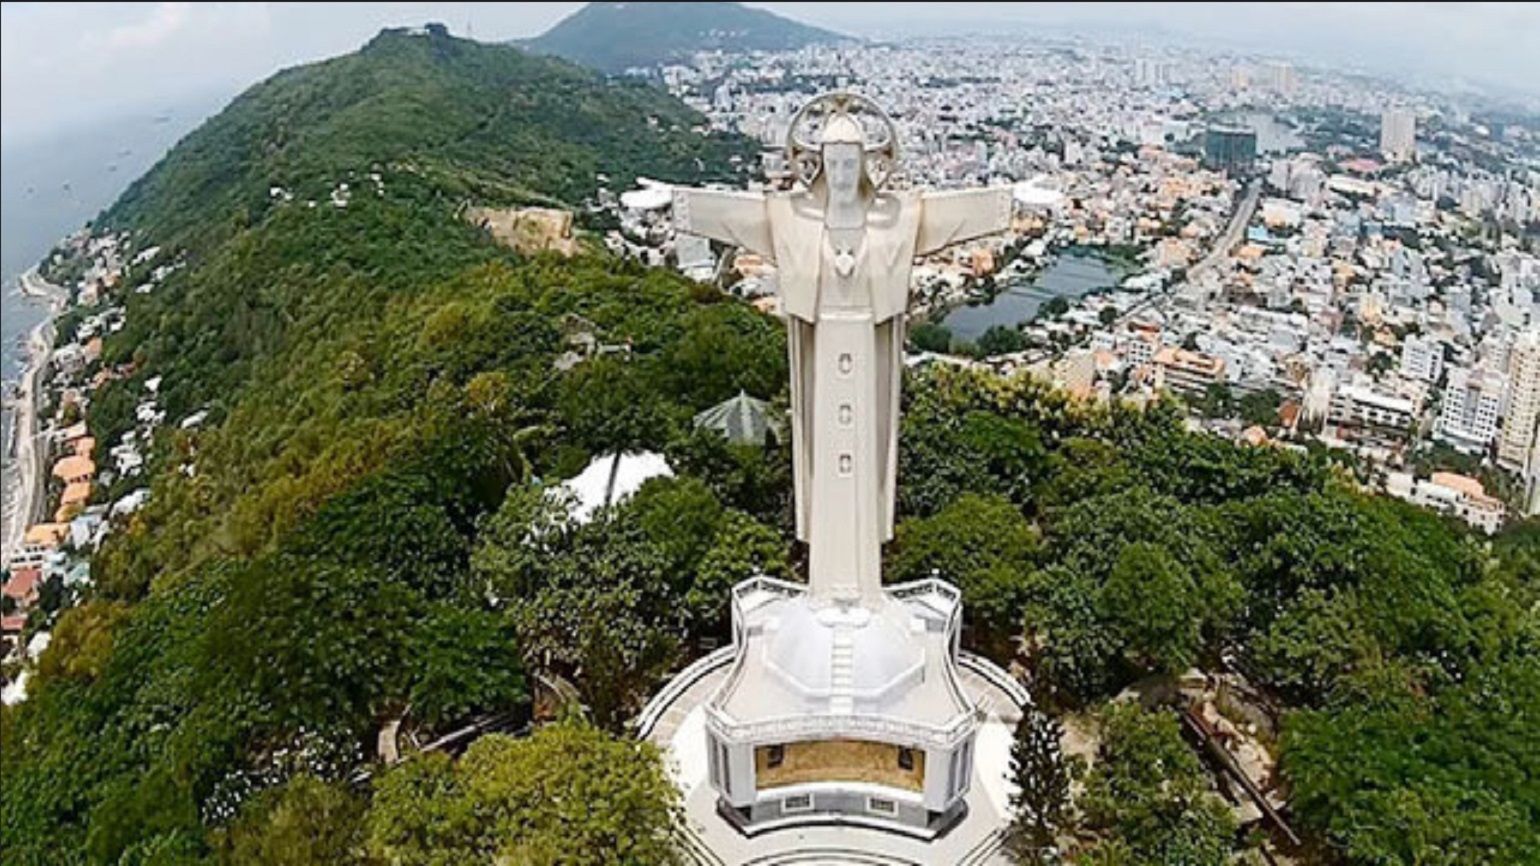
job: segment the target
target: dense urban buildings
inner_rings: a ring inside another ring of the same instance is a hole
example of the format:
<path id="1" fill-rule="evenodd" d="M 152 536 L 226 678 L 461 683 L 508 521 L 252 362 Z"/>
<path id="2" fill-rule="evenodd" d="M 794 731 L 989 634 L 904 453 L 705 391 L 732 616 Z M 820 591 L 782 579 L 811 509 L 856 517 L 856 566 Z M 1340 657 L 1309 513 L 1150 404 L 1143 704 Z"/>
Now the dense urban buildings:
<path id="1" fill-rule="evenodd" d="M 1540 327 L 1540 267 L 1534 228 L 1540 209 L 1534 133 L 1521 125 L 1486 126 L 1449 97 L 1280 61 L 1077 40 L 978 38 L 813 46 L 796 51 L 742 55 L 704 53 L 659 71 L 668 87 L 720 125 L 754 136 L 765 148 L 754 173 L 774 185 L 788 177 L 781 149 L 793 111 L 809 94 L 845 85 L 890 104 L 906 146 L 903 182 L 945 188 L 971 184 L 1011 185 L 1016 195 L 1011 232 L 1000 240 L 973 243 L 924 260 L 913 271 L 915 300 L 945 332 L 958 362 L 1030 367 L 1098 400 L 1175 393 L 1193 407 L 1195 424 L 1283 448 L 1318 442 L 1364 460 L 1366 482 L 1384 489 L 1384 473 L 1446 471 L 1481 479 L 1507 517 L 1531 511 L 1537 410 L 1535 331 Z M 660 257 L 670 242 L 667 208 L 660 200 L 618 209 L 622 228 L 609 242 L 644 257 Z M 751 254 L 733 258 L 734 290 L 774 306 L 775 269 Z"/>

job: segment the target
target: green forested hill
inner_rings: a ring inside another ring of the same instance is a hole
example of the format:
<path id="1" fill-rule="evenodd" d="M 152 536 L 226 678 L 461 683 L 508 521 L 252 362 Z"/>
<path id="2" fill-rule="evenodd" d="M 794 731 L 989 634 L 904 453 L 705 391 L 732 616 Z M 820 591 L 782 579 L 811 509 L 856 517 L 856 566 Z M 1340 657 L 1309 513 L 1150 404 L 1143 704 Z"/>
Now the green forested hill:
<path id="1" fill-rule="evenodd" d="M 295 345 L 335 337 L 346 320 L 373 315 L 395 293 L 416 291 L 494 253 L 453 212 L 464 204 L 556 203 L 578 208 L 606 178 L 611 188 L 624 189 L 637 174 L 695 182 L 732 178 L 743 141 L 697 131 L 704 119 L 653 87 L 609 82 L 562 61 L 449 37 L 431 27 L 426 35 L 386 30 L 355 54 L 284 71 L 248 91 L 183 141 L 102 215 L 102 226 L 134 230 L 145 245 L 159 244 L 196 265 L 171 278 L 148 298 L 131 297 L 128 330 L 108 347 L 110 363 L 139 358 L 167 375 L 166 407 L 175 418 L 211 402 L 217 412 L 228 406 L 257 363 L 302 364 L 286 355 Z M 110 390 L 101 402 L 106 432 L 121 432 L 132 406 Z M 349 205 L 333 208 L 330 197 L 345 183 Z"/>
<path id="2" fill-rule="evenodd" d="M 382 723 L 401 716 L 403 737 L 432 737 L 485 712 L 529 712 L 523 650 L 536 642 L 508 604 L 519 596 L 469 565 L 480 527 L 510 491 L 576 472 L 591 455 L 619 447 L 669 448 L 678 468 L 720 466 L 720 486 L 658 491 L 665 514 L 681 494 L 712 505 L 691 559 L 710 553 L 716 534 L 779 552 L 782 474 L 775 461 L 688 436 L 692 414 L 741 390 L 774 398 L 786 374 L 780 330 L 771 319 L 675 276 L 594 252 L 526 257 L 498 245 L 459 216 L 463 204 L 557 203 L 578 208 L 604 180 L 621 189 L 637 174 L 693 183 L 732 178 L 739 141 L 701 132 L 702 117 L 653 88 L 608 82 L 562 61 L 429 33 L 384 32 L 358 53 L 285 72 L 255 87 L 184 140 L 101 217 L 100 226 L 130 232 L 134 249 L 162 248 L 157 258 L 131 268 L 119 292 L 128 324 L 107 338 L 103 368 L 133 364 L 133 372 L 94 391 L 86 417 L 104 452 L 129 430 L 146 380 L 157 375 L 168 421 L 153 441 L 150 505 L 116 530 L 92 562 L 95 587 L 49 625 L 55 638 L 23 705 L 2 714 L 0 845 L 6 863 L 276 862 L 266 834 L 275 825 L 317 847 L 329 837 L 303 822 L 354 815 L 359 796 L 339 782 L 372 759 Z M 630 686 L 586 691 L 616 698 L 595 720 L 613 730 L 689 637 L 677 601 L 695 579 L 693 566 L 662 573 L 645 537 L 636 538 L 635 561 L 592 562 L 610 598 L 591 600 L 595 626 L 635 621 L 640 638 L 595 645 L 622 655 Z M 651 862 L 670 813 L 655 755 L 619 741 L 596 768 L 651 799 L 656 814 L 638 808 L 634 851 L 598 838 L 583 847 Z M 516 810 L 524 836 L 484 827 L 486 846 L 557 850 L 576 840 L 569 816 Z M 532 764 L 566 766 L 554 753 L 609 736 L 580 730 L 519 745 Z M 623 352 L 558 370 L 568 324 Z M 182 263 L 145 293 L 132 291 L 166 263 Z M 207 408 L 205 425 L 182 431 L 176 421 Z M 632 587 L 664 576 L 669 582 L 639 596 Z M 395 838 L 369 843 L 379 853 L 408 843 Z M 342 862 L 318 847 L 305 862 Z M 730 493 L 755 513 L 719 504 Z M 260 793 L 297 775 L 294 789 Z M 731 559 L 729 578 L 753 563 Z M 345 205 L 331 197 L 347 182 Z"/>
<path id="3" fill-rule="evenodd" d="M 556 55 L 611 74 L 635 67 L 645 67 L 686 57 L 697 51 L 768 51 L 791 50 L 811 44 L 836 42 L 846 38 L 839 34 L 796 22 L 762 9 L 752 9 L 735 2 L 700 2 L 594 3 L 585 5 L 540 36 L 521 43 L 535 53 Z"/>
<path id="4" fill-rule="evenodd" d="M 738 142 L 692 131 L 704 119 L 661 91 L 633 83 L 611 82 L 563 61 L 450 37 L 432 24 L 426 34 L 387 29 L 354 54 L 283 71 L 240 95 L 222 112 L 188 136 L 105 212 L 103 224 L 145 229 L 162 244 L 225 236 L 211 231 L 258 223 L 276 204 L 270 188 L 280 186 L 300 199 L 323 200 L 340 181 L 364 192 L 369 172 L 410 172 L 432 179 L 442 193 L 489 196 L 499 200 L 556 199 L 575 206 L 593 193 L 598 174 L 622 188 L 640 173 L 674 178 L 725 177 Z"/>

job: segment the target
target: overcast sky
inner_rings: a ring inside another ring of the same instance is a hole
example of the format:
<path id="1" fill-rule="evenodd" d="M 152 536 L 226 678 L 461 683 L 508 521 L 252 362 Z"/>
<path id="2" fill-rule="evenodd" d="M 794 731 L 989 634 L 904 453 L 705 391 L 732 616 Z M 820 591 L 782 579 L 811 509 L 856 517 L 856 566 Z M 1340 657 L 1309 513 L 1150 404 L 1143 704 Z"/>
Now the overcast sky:
<path id="1" fill-rule="evenodd" d="M 222 100 L 281 68 L 354 50 L 382 27 L 442 20 L 454 33 L 491 41 L 539 34 L 581 3 L 190 4 L 186 3 L 66 4 L 5 3 L 0 9 L 0 134 L 7 144 L 35 140 L 114 114 L 179 107 L 195 100 Z M 1081 29 L 1105 29 L 1166 41 L 1186 41 L 1389 71 L 1414 71 L 1538 92 L 1540 79 L 1540 4 L 1167 4 L 987 4 L 752 3 L 807 22 L 861 36 Z"/>

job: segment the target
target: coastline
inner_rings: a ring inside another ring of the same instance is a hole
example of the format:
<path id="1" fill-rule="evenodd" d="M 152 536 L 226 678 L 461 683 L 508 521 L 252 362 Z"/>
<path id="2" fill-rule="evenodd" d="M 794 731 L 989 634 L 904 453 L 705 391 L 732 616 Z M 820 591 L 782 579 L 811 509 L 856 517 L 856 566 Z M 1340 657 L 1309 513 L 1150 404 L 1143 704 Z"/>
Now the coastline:
<path id="1" fill-rule="evenodd" d="M 22 374 L 11 406 L 14 416 L 10 453 L 6 455 L 5 479 L 14 496 L 4 505 L 3 536 L 0 540 L 0 559 L 7 564 L 19 549 L 27 526 L 36 518 L 41 502 L 39 495 L 44 488 L 44 465 L 46 456 L 38 443 L 38 406 L 42 375 L 50 361 L 55 337 L 55 320 L 65 307 L 68 296 L 67 290 L 43 280 L 35 265 L 18 278 L 19 291 L 28 297 L 46 302 L 48 309 L 45 318 L 30 331 L 28 337 L 29 358 Z"/>

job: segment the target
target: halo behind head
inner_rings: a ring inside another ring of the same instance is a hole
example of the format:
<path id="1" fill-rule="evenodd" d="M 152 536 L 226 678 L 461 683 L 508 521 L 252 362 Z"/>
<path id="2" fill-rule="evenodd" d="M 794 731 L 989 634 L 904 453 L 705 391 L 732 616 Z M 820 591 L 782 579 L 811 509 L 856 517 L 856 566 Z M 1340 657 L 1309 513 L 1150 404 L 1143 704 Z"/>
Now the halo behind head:
<path id="1" fill-rule="evenodd" d="M 822 145 L 839 142 L 860 144 L 864 147 L 866 176 L 873 189 L 880 189 L 890 179 L 898 158 L 896 127 L 886 113 L 868 98 L 850 92 L 831 92 L 815 97 L 804 105 L 793 118 L 787 136 L 787 160 L 799 182 L 810 188 L 822 173 Z"/>

